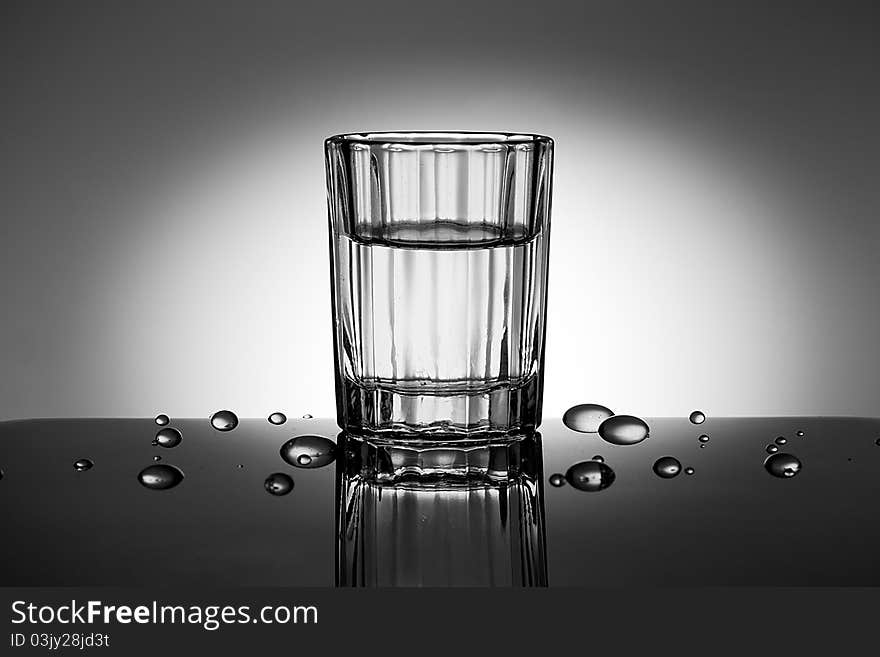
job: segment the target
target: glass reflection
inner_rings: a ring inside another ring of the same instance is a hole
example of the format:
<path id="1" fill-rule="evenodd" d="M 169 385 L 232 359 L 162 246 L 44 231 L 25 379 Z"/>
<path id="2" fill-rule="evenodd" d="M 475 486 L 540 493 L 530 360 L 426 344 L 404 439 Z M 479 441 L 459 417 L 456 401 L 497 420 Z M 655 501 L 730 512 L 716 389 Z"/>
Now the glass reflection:
<path id="1" fill-rule="evenodd" d="M 378 442 L 344 432 L 339 437 L 336 490 L 337 539 L 336 544 L 336 586 L 344 587 L 429 586 L 483 586 L 514 587 L 547 586 L 540 434 L 524 435 L 513 441 L 476 445 L 422 444 L 415 446 Z"/>

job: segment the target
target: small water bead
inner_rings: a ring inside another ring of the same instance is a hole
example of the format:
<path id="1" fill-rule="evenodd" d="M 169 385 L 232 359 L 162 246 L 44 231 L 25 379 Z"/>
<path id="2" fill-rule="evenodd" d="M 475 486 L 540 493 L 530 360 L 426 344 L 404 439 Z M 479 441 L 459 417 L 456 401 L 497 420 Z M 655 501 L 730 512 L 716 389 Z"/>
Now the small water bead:
<path id="1" fill-rule="evenodd" d="M 565 485 L 566 481 L 565 476 L 560 473 L 553 473 L 549 478 L 549 482 L 552 486 L 557 487 L 561 487 Z"/>
<path id="2" fill-rule="evenodd" d="M 92 460 L 86 458 L 75 460 L 73 466 L 75 471 L 80 472 L 86 471 L 92 468 L 94 464 Z"/>
<path id="3" fill-rule="evenodd" d="M 702 411 L 696 410 L 690 413 L 689 418 L 690 422 L 694 424 L 702 424 L 706 418 L 705 414 Z"/>
<path id="4" fill-rule="evenodd" d="M 638 443 L 646 439 L 649 435 L 649 426 L 641 419 L 634 416 L 626 415 L 617 415 L 608 418 L 601 423 L 598 429 L 599 436 L 607 442 L 617 445 L 630 445 Z"/>
<path id="5" fill-rule="evenodd" d="M 280 412 L 275 412 L 269 415 L 268 420 L 271 424 L 275 425 L 279 425 L 284 424 L 287 420 L 286 415 Z"/>
<path id="6" fill-rule="evenodd" d="M 654 473 L 658 476 L 665 479 L 674 478 L 680 474 L 682 467 L 679 460 L 671 456 L 664 456 L 655 461 L 653 468 Z"/>
<path id="7" fill-rule="evenodd" d="M 161 461 L 161 457 L 162 456 L 157 455 L 153 456 L 153 461 Z"/>
<path id="8" fill-rule="evenodd" d="M 768 444 L 766 447 L 766 452 L 769 454 L 774 454 L 774 453 L 778 452 L 778 448 L 776 445 L 772 444 Z"/>
<path id="9" fill-rule="evenodd" d="M 609 466 L 604 463 L 593 461 L 584 461 L 571 466 L 567 471 L 565 477 L 566 481 L 573 487 L 582 491 L 593 492 L 605 489 L 612 485 L 615 479 L 615 473 Z"/>
<path id="10" fill-rule="evenodd" d="M 601 463 L 604 463 L 604 458 L 600 455 L 594 455 L 591 460 Z"/>
<path id="11" fill-rule="evenodd" d="M 314 417 L 310 414 L 304 414 L 302 417 L 302 418 L 307 419 L 311 419 Z"/>
<path id="12" fill-rule="evenodd" d="M 294 467 L 307 468 L 317 468 L 329 465 L 336 457 L 336 444 L 325 437 L 316 435 L 303 435 L 294 437 L 283 444 L 280 449 L 280 454 L 283 460 Z"/>
<path id="13" fill-rule="evenodd" d="M 587 403 L 574 406 L 568 409 L 563 416 L 563 423 L 570 429 L 584 433 L 596 433 L 601 423 L 608 418 L 614 415 L 613 411 L 606 407 L 598 404 L 591 404 Z"/>
<path id="14" fill-rule="evenodd" d="M 169 424 L 170 420 L 169 416 L 165 414 L 160 414 L 155 417 L 155 422 L 157 425 L 164 426 Z"/>
<path id="15" fill-rule="evenodd" d="M 288 494 L 294 488 L 294 481 L 289 475 L 282 473 L 273 473 L 267 477 L 264 483 L 264 487 L 266 491 L 275 496 L 280 496 Z"/>
<path id="16" fill-rule="evenodd" d="M 237 469 L 243 469 L 243 464 L 238 464 L 237 467 Z"/>
<path id="17" fill-rule="evenodd" d="M 783 445 L 787 443 L 787 439 L 784 437 L 780 436 L 776 438 L 774 442 L 778 445 Z"/>
<path id="18" fill-rule="evenodd" d="M 152 446 L 157 446 L 159 445 L 159 441 L 156 439 L 154 439 L 151 443 Z"/>
<path id="19" fill-rule="evenodd" d="M 879 438 L 875 440 L 875 445 L 880 446 L 880 438 Z"/>
<path id="20" fill-rule="evenodd" d="M 765 459 L 764 464 L 765 469 L 773 476 L 781 478 L 790 478 L 796 476 L 802 468 L 802 465 L 798 458 L 788 453 L 777 453 L 769 456 Z"/>
<path id="21" fill-rule="evenodd" d="M 152 490 L 166 490 L 175 487 L 183 481 L 184 477 L 184 472 L 175 466 L 167 464 L 158 464 L 149 466 L 141 471 L 138 475 L 139 482 L 145 487 Z"/>
<path id="22" fill-rule="evenodd" d="M 2 480 L 4 478 L 5 474 L 4 470 L 2 469 L 0 469 L 0 480 Z"/>
<path id="23" fill-rule="evenodd" d="M 684 470 L 687 475 L 693 475 L 695 472 L 694 468 L 692 467 L 688 467 Z"/>
<path id="24" fill-rule="evenodd" d="M 232 411 L 226 410 L 222 410 L 215 413 L 211 416 L 211 423 L 214 429 L 224 432 L 233 430 L 238 426 L 239 420 L 237 416 Z"/>
<path id="25" fill-rule="evenodd" d="M 799 429 L 796 433 L 797 436 L 802 437 L 805 435 L 804 431 L 800 430 Z"/>
<path id="26" fill-rule="evenodd" d="M 703 434 L 698 437 L 698 441 L 705 444 L 705 443 L 709 442 L 710 438 L 708 434 Z"/>
<path id="27" fill-rule="evenodd" d="M 167 427 L 162 429 L 156 434 L 155 443 L 159 446 L 166 448 L 173 448 L 180 444 L 182 440 L 182 435 L 180 431 L 172 427 Z"/>

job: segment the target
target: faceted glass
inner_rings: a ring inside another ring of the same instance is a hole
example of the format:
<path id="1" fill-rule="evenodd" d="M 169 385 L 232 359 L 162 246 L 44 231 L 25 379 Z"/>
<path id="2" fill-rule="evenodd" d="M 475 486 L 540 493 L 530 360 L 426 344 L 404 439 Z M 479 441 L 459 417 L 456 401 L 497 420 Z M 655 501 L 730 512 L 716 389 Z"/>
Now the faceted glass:
<path id="1" fill-rule="evenodd" d="M 549 137 L 501 133 L 371 133 L 334 136 L 325 142 L 328 186 L 338 422 L 343 429 L 408 438 L 431 438 L 433 433 L 465 438 L 533 430 L 540 424 L 553 142 Z"/>

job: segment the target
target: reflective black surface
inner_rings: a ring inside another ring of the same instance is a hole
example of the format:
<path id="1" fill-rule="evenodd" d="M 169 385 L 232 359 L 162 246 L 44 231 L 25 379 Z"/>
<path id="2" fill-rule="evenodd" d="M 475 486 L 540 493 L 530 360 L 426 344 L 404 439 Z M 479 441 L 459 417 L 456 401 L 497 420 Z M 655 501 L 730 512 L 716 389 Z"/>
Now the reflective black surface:
<path id="1" fill-rule="evenodd" d="M 150 445 L 160 427 L 151 419 L 37 420 L 0 423 L 0 506 L 4 532 L 0 547 L 0 585 L 277 585 L 294 586 L 454 584 L 459 585 L 581 585 L 880 585 L 877 490 L 880 479 L 880 420 L 860 418 L 712 418 L 703 423 L 695 426 L 685 418 L 647 419 L 652 435 L 640 444 L 620 446 L 566 428 L 559 420 L 545 421 L 538 436 L 501 456 L 480 453 L 466 458 L 465 478 L 451 484 L 408 468 L 412 461 L 377 461 L 359 449 L 352 455 L 342 444 L 324 467 L 294 467 L 281 457 L 280 448 L 293 436 L 309 434 L 340 441 L 334 421 L 327 419 L 291 419 L 278 427 L 264 420 L 244 420 L 231 432 L 217 432 L 207 419 L 170 420 L 183 439 L 175 448 Z M 615 474 L 610 486 L 552 486 L 549 479 L 599 455 Z M 782 436 L 779 452 L 795 455 L 803 466 L 792 478 L 773 477 L 764 467 L 767 446 Z M 182 482 L 166 490 L 151 490 L 140 483 L 138 474 L 154 464 L 174 465 L 185 474 Z M 288 495 L 270 495 L 263 486 L 268 475 L 288 473 L 296 483 Z M 681 461 L 681 473 L 665 480 L 652 471 L 655 461 L 669 455 Z M 354 508 L 351 490 L 366 491 L 369 504 Z M 83 458 L 95 462 L 89 470 L 77 471 L 74 463 Z M 353 543 L 345 528 L 362 532 Z M 697 437 L 710 435 L 703 448 Z"/>

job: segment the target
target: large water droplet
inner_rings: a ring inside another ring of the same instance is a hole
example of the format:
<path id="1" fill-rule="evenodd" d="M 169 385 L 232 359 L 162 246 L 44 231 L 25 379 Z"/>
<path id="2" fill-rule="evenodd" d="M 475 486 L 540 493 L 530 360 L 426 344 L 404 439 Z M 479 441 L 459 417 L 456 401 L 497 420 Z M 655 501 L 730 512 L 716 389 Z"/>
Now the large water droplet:
<path id="1" fill-rule="evenodd" d="M 671 456 L 664 456 L 655 461 L 653 468 L 654 473 L 660 477 L 666 479 L 675 477 L 679 475 L 682 468 L 679 460 Z"/>
<path id="2" fill-rule="evenodd" d="M 138 475 L 139 482 L 145 487 L 154 490 L 164 490 L 172 488 L 178 485 L 184 478 L 184 472 L 175 466 L 167 464 L 158 464 L 149 466 L 142 470 Z"/>
<path id="3" fill-rule="evenodd" d="M 171 427 L 166 427 L 157 432 L 155 439 L 156 444 L 165 448 L 172 448 L 180 444 L 182 437 L 181 432 L 175 428 Z"/>
<path id="4" fill-rule="evenodd" d="M 701 443 L 705 443 L 709 442 L 710 438 L 708 434 L 703 434 L 698 437 L 698 441 Z"/>
<path id="5" fill-rule="evenodd" d="M 692 467 L 688 467 L 683 471 L 688 475 L 692 475 L 695 473 L 695 469 Z"/>
<path id="6" fill-rule="evenodd" d="M 549 482 L 552 486 L 557 487 L 561 487 L 565 485 L 566 481 L 565 476 L 560 473 L 553 473 L 549 478 Z"/>
<path id="7" fill-rule="evenodd" d="M 314 435 L 301 435 L 293 438 L 284 443 L 280 450 L 281 457 L 289 464 L 301 468 L 318 468 L 330 464 L 335 458 L 336 445 L 330 440 L 322 436 Z"/>
<path id="8" fill-rule="evenodd" d="M 787 443 L 787 439 L 782 436 L 780 436 L 776 438 L 774 442 L 778 445 L 783 445 Z"/>
<path id="9" fill-rule="evenodd" d="M 765 459 L 764 464 L 765 469 L 773 476 L 781 478 L 791 478 L 798 474 L 802 467 L 801 462 L 793 455 L 786 453 L 777 453 L 769 456 Z"/>
<path id="10" fill-rule="evenodd" d="M 289 475 L 282 473 L 273 473 L 267 477 L 264 483 L 265 490 L 271 494 L 277 496 L 286 495 L 294 488 L 294 481 Z"/>
<path id="11" fill-rule="evenodd" d="M 691 423 L 696 424 L 702 424 L 706 418 L 705 414 L 702 411 L 696 410 L 689 415 L 689 419 Z"/>
<path id="12" fill-rule="evenodd" d="M 773 454 L 777 452 L 778 452 L 778 448 L 776 445 L 772 444 L 768 444 L 765 449 L 768 454 Z"/>
<path id="13" fill-rule="evenodd" d="M 91 469 L 94 465 L 93 461 L 87 458 L 83 458 L 75 461 L 73 465 L 75 471 L 82 472 Z"/>
<path id="14" fill-rule="evenodd" d="M 567 470 L 565 478 L 571 486 L 579 490 L 592 492 L 602 490 L 609 487 L 614 482 L 615 474 L 613 470 L 606 464 L 595 461 L 585 461 L 573 465 Z"/>
<path id="15" fill-rule="evenodd" d="M 214 428 L 219 431 L 230 431 L 236 428 L 239 422 L 238 417 L 232 411 L 226 410 L 219 410 L 211 416 L 211 423 Z"/>
<path id="16" fill-rule="evenodd" d="M 160 414 L 155 417 L 155 423 L 158 425 L 163 426 L 167 425 L 170 421 L 169 416 L 165 414 Z"/>
<path id="17" fill-rule="evenodd" d="M 286 414 L 279 412 L 273 412 L 268 418 L 269 422 L 274 425 L 279 425 L 284 424 L 287 420 Z"/>
<path id="18" fill-rule="evenodd" d="M 649 434 L 649 428 L 646 422 L 641 419 L 634 416 L 626 415 L 618 415 L 607 418 L 603 421 L 598 428 L 598 432 L 601 437 L 608 442 L 617 445 L 630 445 L 638 443 L 646 439 Z"/>
<path id="19" fill-rule="evenodd" d="M 581 404 L 572 407 L 566 411 L 563 417 L 563 423 L 569 428 L 575 431 L 586 433 L 593 433 L 597 432 L 600 424 L 606 419 L 614 415 L 613 411 L 604 406 L 596 404 Z"/>

